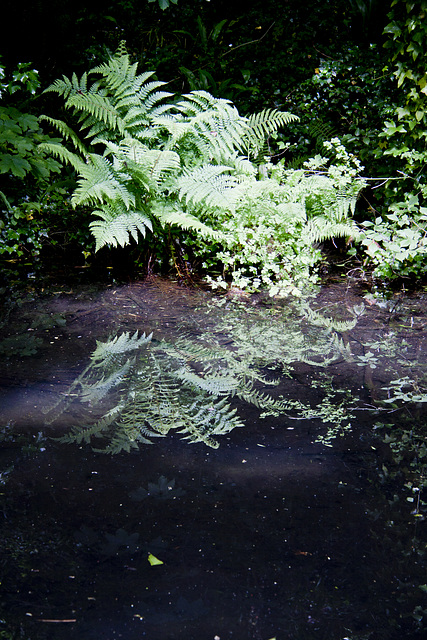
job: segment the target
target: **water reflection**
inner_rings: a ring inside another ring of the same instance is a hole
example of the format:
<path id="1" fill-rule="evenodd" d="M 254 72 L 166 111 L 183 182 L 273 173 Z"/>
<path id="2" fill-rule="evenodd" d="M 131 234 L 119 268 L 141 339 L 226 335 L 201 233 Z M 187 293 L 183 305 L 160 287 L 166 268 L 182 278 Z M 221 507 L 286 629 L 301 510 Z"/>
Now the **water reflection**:
<path id="1" fill-rule="evenodd" d="M 298 389 L 292 388 L 280 394 L 284 378 L 291 379 L 294 362 L 309 364 L 315 369 L 322 369 L 341 360 L 350 361 L 353 357 L 342 336 L 355 327 L 358 318 L 363 312 L 363 305 L 350 309 L 351 317 L 346 321 L 329 318 L 309 307 L 307 303 L 274 309 L 256 308 L 211 300 L 203 323 L 196 324 L 184 319 L 185 327 L 175 334 L 173 341 L 153 339 L 153 334 L 125 332 L 98 343 L 89 364 L 73 383 L 56 405 L 48 410 L 50 424 L 62 419 L 64 412 L 69 411 L 72 405 L 86 406 L 92 425 L 85 422 L 75 426 L 61 441 L 78 443 L 107 440 L 107 445 L 101 450 L 113 454 L 137 448 L 139 444 L 152 444 L 153 438 L 166 436 L 172 429 L 191 443 L 201 442 L 215 448 L 219 446 L 218 438 L 244 425 L 243 410 L 238 411 L 238 402 L 253 405 L 263 418 L 271 416 L 282 419 L 319 419 L 330 425 L 329 438 L 350 427 L 352 398 L 350 394 L 335 391 L 331 381 L 319 375 L 310 385 L 321 393 L 314 403 L 306 400 Z M 96 409 L 100 415 L 94 423 L 93 414 Z"/>
<path id="2" fill-rule="evenodd" d="M 29 332 L 43 342 L 38 353 L 4 361 L 3 370 L 15 384 L 4 387 L 2 408 L 4 481 L 1 498 L 2 564 L 0 631 L 5 638 L 114 640 L 236 639 L 339 640 L 412 640 L 423 637 L 426 617 L 424 492 L 426 427 L 423 407 L 425 350 L 422 313 L 416 315 L 409 305 L 396 315 L 369 305 L 364 314 L 358 296 L 348 301 L 346 291 L 295 308 L 242 305 L 224 299 L 220 305 L 170 286 L 168 291 L 132 286 L 78 299 L 56 298 L 48 312 L 62 315 L 66 323 Z M 92 450 L 112 447 L 121 422 L 135 430 L 117 455 L 106 456 Z M 339 425 L 353 428 L 325 447 L 318 441 Z M 76 444 L 63 444 L 44 436 L 67 432 L 71 424 Z M 231 405 L 216 421 L 202 408 Z M 156 443 L 134 448 L 139 435 Z M 199 432 L 190 431 L 198 414 Z M 203 446 L 215 438 L 219 448 Z M 202 440 L 189 447 L 186 438 Z M 201 414 L 188 410 L 195 402 Z M 233 419 L 245 426 L 233 429 Z"/>

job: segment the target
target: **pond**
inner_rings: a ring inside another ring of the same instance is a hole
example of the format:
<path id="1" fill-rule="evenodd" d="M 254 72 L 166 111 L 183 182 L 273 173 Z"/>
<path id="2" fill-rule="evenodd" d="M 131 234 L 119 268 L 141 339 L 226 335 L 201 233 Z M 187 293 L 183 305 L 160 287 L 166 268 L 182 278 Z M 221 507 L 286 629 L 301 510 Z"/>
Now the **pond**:
<path id="1" fill-rule="evenodd" d="M 425 434 L 426 299 L 424 295 L 378 300 L 358 289 L 339 284 L 326 287 L 310 300 L 282 303 L 235 294 L 219 297 L 155 277 L 142 282 L 107 287 L 79 286 L 28 296 L 4 314 L 0 337 L 0 455 L 2 526 L 0 637 L 32 639 L 269 640 L 398 640 L 424 637 L 427 613 L 425 505 L 423 498 L 426 453 Z"/>

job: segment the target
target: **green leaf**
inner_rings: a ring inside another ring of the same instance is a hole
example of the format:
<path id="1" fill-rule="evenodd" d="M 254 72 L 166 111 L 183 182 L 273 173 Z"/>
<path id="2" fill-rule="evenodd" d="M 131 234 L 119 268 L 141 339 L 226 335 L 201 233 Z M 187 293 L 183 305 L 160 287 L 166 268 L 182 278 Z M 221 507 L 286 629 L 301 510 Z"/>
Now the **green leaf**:
<path id="1" fill-rule="evenodd" d="M 17 177 L 24 178 L 27 172 L 31 171 L 31 166 L 28 161 L 21 157 L 17 155 L 5 154 L 0 154 L 0 173 L 6 173 L 10 172 Z"/>
<path id="2" fill-rule="evenodd" d="M 149 562 L 151 566 L 161 565 L 164 564 L 163 561 L 162 561 L 153 555 L 154 554 L 149 553 L 148 556 L 148 562 Z"/>

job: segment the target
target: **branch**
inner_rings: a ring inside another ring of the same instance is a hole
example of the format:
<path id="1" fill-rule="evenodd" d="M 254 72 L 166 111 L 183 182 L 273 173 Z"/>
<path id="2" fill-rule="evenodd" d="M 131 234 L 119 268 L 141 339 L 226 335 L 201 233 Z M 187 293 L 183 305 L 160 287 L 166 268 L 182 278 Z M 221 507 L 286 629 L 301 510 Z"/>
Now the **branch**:
<path id="1" fill-rule="evenodd" d="M 258 39 L 246 42 L 231 48 L 227 51 L 219 56 L 221 58 L 227 55 L 233 51 L 236 50 L 241 47 L 260 42 L 268 33 L 272 28 L 274 26 L 275 22 L 273 22 L 264 34 Z"/>

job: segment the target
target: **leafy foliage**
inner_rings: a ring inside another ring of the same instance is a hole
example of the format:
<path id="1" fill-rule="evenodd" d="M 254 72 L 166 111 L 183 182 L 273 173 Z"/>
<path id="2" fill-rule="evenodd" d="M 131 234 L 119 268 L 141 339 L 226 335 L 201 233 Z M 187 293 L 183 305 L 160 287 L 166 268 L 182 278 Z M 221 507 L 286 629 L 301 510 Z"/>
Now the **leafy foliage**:
<path id="1" fill-rule="evenodd" d="M 170 4 L 178 4 L 178 0 L 157 0 L 158 5 L 160 9 L 164 11 L 165 9 L 169 8 Z M 150 3 L 156 2 L 156 0 L 148 0 L 149 4 Z"/>
<path id="2" fill-rule="evenodd" d="M 91 226 L 99 248 L 106 244 L 123 245 L 139 231 L 151 228 L 157 212 L 162 211 L 159 221 L 191 228 L 202 234 L 217 235 L 200 221 L 201 209 L 229 206 L 227 195 L 238 182 L 242 164 L 237 153 L 246 145 L 248 154 L 258 147 L 263 133 L 293 119 L 290 114 L 262 114 L 252 123 L 239 115 L 234 106 L 203 91 L 193 92 L 174 102 L 166 102 L 173 94 L 159 90 L 165 83 L 152 80 L 153 72 L 137 74 L 137 65 L 131 63 L 128 55 L 119 50 L 117 55 L 78 79 L 76 75 L 56 81 L 47 89 L 64 97 L 66 107 L 78 114 L 80 124 L 92 146 L 103 149 L 102 155 L 87 149 L 81 158 L 84 148 L 77 137 L 65 123 L 49 118 L 49 122 L 57 127 L 77 149 L 77 155 L 58 143 L 42 144 L 40 148 L 71 164 L 79 175 L 79 183 L 71 201 L 76 205 L 99 205 L 96 214 L 103 219 Z M 93 73 L 101 78 L 89 85 L 89 78 Z"/>
<path id="3" fill-rule="evenodd" d="M 55 141 L 42 131 L 39 118 L 32 114 L 11 106 L 1 105 L 0 110 L 0 210 L 2 215 L 0 222 L 0 254 L 19 257 L 25 254 L 29 257 L 37 256 L 47 235 L 46 224 L 41 218 L 43 196 L 49 188 L 48 183 L 54 174 L 60 173 L 61 165 L 46 152 L 41 150 L 40 143 Z M 12 73 L 12 77 L 7 83 L 3 68 L 0 64 L 0 97 L 3 98 L 24 92 L 34 94 L 39 85 L 37 72 L 26 63 L 21 63 Z"/>
<path id="4" fill-rule="evenodd" d="M 251 291 L 267 288 L 271 296 L 299 295 L 317 281 L 315 266 L 323 259 L 317 243 L 333 237 L 359 238 L 358 229 L 349 216 L 354 212 L 358 194 L 365 183 L 357 175 L 360 170 L 358 160 L 347 153 L 338 139 L 324 144 L 335 156 L 334 162 L 320 155 L 310 161 L 300 170 L 286 170 L 283 162 L 277 165 L 265 164 L 263 168 L 268 176 L 263 180 L 243 183 L 240 189 L 241 193 L 234 217 L 225 212 L 220 219 L 222 228 L 227 238 L 226 248 L 216 253 L 223 266 L 223 273 L 214 279 L 209 275 L 209 280 L 213 286 L 225 288 L 230 280 L 239 288 Z"/>
<path id="5" fill-rule="evenodd" d="M 375 276 L 390 279 L 411 275 L 422 276 L 427 269 L 425 240 L 427 232 L 425 199 L 427 194 L 427 184 L 425 180 L 427 121 L 426 97 L 427 93 L 426 57 L 423 45 L 427 34 L 426 20 L 427 2 L 412 3 L 401 0 L 394 0 L 385 31 L 388 38 L 384 46 L 390 51 L 390 65 L 394 63 L 393 75 L 396 79 L 400 100 L 384 123 L 377 155 L 383 154 L 393 162 L 397 162 L 402 179 L 388 182 L 386 190 L 390 202 L 388 212 L 382 215 L 376 215 L 373 222 L 368 220 L 364 224 L 366 229 L 364 243 L 368 258 L 372 261 Z"/>
<path id="6" fill-rule="evenodd" d="M 57 80 L 47 89 L 64 97 L 66 106 L 75 113 L 91 145 L 81 157 L 82 145 L 66 124 L 50 119 L 76 148 L 77 154 L 60 144 L 43 144 L 42 149 L 71 164 L 78 171 L 79 181 L 71 201 L 76 205 L 97 206 L 95 214 L 102 219 L 91 224 L 98 249 L 107 244 L 122 246 L 148 229 L 169 228 L 174 225 L 198 234 L 191 250 L 207 262 L 211 253 L 222 261 L 228 276 L 239 287 L 256 289 L 267 286 L 271 295 L 297 293 L 304 284 L 313 280 L 312 271 L 321 254 L 312 244 L 337 236 L 357 236 L 357 229 L 350 221 L 358 193 L 364 184 L 357 176 L 360 166 L 345 151 L 339 141 L 325 142 L 324 147 L 337 161 L 325 169 L 325 158 L 314 158 L 304 171 L 286 173 L 282 164 L 274 166 L 263 156 L 267 138 L 296 119 L 292 114 L 271 108 L 244 118 L 230 101 L 216 98 L 206 91 L 195 91 L 180 97 L 161 90 L 164 83 L 154 80 L 152 72 L 139 74 L 122 48 L 108 61 L 79 78 Z M 218 251 L 217 242 L 225 249 Z M 92 74 L 98 78 L 91 84 Z M 226 287 L 224 278 L 219 284 Z"/>
<path id="7" fill-rule="evenodd" d="M 368 221 L 363 222 L 365 229 L 362 240 L 367 256 L 374 266 L 374 276 L 390 280 L 399 277 L 413 275 L 420 276 L 427 271 L 427 263 L 426 259 L 427 249 L 427 207 L 419 207 L 419 201 L 416 196 L 408 194 L 404 202 L 399 202 L 391 206 L 388 214 L 376 218 L 374 222 Z"/>
<path id="8" fill-rule="evenodd" d="M 427 26 L 425 18 L 427 9 L 427 3 L 423 1 L 414 3 L 403 0 L 393 0 L 392 9 L 389 15 L 390 22 L 384 30 L 389 37 L 384 46 L 391 50 L 394 67 L 393 74 L 397 81 L 397 86 L 404 94 L 404 105 L 396 107 L 393 119 L 386 121 L 382 136 L 384 140 L 384 154 L 403 159 L 406 165 L 405 171 L 416 179 L 421 178 L 426 160 L 425 140 L 427 129 L 427 112 L 426 103 L 427 89 L 426 56 L 424 44 L 427 34 Z"/>
<path id="9" fill-rule="evenodd" d="M 321 153 L 323 142 L 337 136 L 342 140 L 348 150 L 359 157 L 367 169 L 369 175 L 389 175 L 390 169 L 378 153 L 378 132 L 383 126 L 383 122 L 391 115 L 398 92 L 390 81 L 390 77 L 383 68 L 387 63 L 387 53 L 378 44 L 373 43 L 368 46 L 352 45 L 344 46 L 332 56 L 322 55 L 312 70 L 310 75 L 296 88 L 293 98 L 293 110 L 301 119 L 291 138 L 293 146 L 287 155 L 292 160 L 302 154 L 305 159 L 314 153 Z"/>

